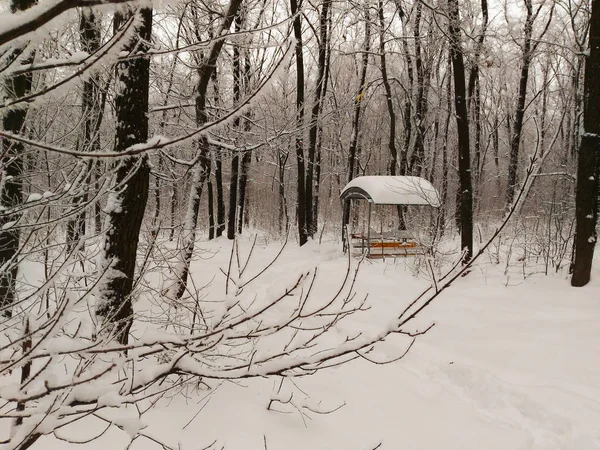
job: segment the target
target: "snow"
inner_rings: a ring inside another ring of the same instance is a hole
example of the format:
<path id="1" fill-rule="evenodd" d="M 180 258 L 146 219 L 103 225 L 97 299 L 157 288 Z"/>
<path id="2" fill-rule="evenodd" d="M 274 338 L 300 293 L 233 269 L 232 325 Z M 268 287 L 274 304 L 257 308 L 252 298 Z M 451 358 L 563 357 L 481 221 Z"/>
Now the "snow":
<path id="1" fill-rule="evenodd" d="M 366 193 L 372 202 L 376 204 L 417 205 L 430 205 L 438 208 L 440 204 L 439 196 L 436 190 L 429 181 L 419 177 L 409 176 L 362 176 L 353 179 L 345 186 L 340 195 L 341 198 L 351 194 L 352 188 L 361 190 Z"/>
<path id="2" fill-rule="evenodd" d="M 570 288 L 566 273 L 535 276 L 536 268 L 508 267 L 481 259 L 471 272 L 442 294 L 410 327 L 411 332 L 435 323 L 435 327 L 416 341 L 406 357 L 388 364 L 373 364 L 361 358 L 296 380 L 274 376 L 230 382 L 202 379 L 211 389 L 192 383 L 180 392 L 170 393 L 140 419 L 136 408 L 122 406 L 123 397 L 115 389 L 103 384 L 75 389 L 74 396 L 83 399 L 99 396 L 103 417 L 117 426 L 95 441 L 85 445 L 86 449 L 125 448 L 132 437 L 145 433 L 177 449 L 203 448 L 216 441 L 214 448 L 257 450 L 270 449 L 301 450 L 370 450 L 381 444 L 381 449 L 591 450 L 600 448 L 600 360 L 600 334 L 596 323 L 600 312 L 600 267 L 594 268 L 592 284 L 580 289 Z M 248 283 L 240 293 L 225 295 L 223 270 L 228 268 L 232 242 L 225 239 L 195 243 L 211 259 L 195 258 L 190 269 L 194 287 L 205 286 L 207 315 L 220 314 L 222 308 L 238 315 L 236 304 L 256 300 L 255 310 L 274 300 L 301 273 L 310 281 L 316 266 L 318 275 L 307 308 L 312 311 L 335 295 L 346 273 L 348 260 L 335 241 L 319 245 L 313 241 L 301 248 L 289 243 L 279 259 L 258 281 Z M 367 296 L 367 310 L 347 318 L 320 348 L 298 354 L 298 358 L 307 358 L 318 351 L 335 351 L 352 344 L 343 341 L 351 335 L 367 340 L 390 327 L 409 302 L 430 283 L 419 269 L 415 258 L 365 262 L 361 265 L 355 285 L 356 298 Z M 394 334 L 361 354 L 376 362 L 391 361 L 404 353 L 412 338 Z M 244 278 L 249 281 L 278 253 L 281 243 L 266 244 L 260 238 Z M 99 434 L 107 424 L 91 418 L 60 429 L 61 436 L 75 440 Z M 132 327 L 133 342 L 176 341 L 174 334 L 149 329 L 143 320 Z M 146 367 L 135 375 L 135 385 L 142 385 L 172 367 L 167 363 Z M 45 435 L 37 445 L 47 450 L 81 448 Z M 283 343 L 267 340 L 256 348 L 255 361 L 259 361 Z M 290 313 L 282 304 L 265 313 L 263 327 Z M 215 362 L 182 358 L 179 367 L 198 364 L 207 374 Z M 254 237 L 244 236 L 239 239 L 240 257 L 243 265 Z M 159 449 L 157 443 L 138 438 L 131 449 Z M 135 303 L 138 313 L 152 308 L 150 298 Z M 2 389 L 1 394 L 18 393 L 15 378 Z M 231 273 L 238 282 L 235 261 Z M 358 261 L 352 260 L 351 277 Z M 0 436 L 6 427 L 0 422 Z"/>
<path id="3" fill-rule="evenodd" d="M 43 197 L 43 195 L 38 193 L 31 193 L 26 200 L 26 204 L 27 203 L 38 201 L 42 199 Z"/>

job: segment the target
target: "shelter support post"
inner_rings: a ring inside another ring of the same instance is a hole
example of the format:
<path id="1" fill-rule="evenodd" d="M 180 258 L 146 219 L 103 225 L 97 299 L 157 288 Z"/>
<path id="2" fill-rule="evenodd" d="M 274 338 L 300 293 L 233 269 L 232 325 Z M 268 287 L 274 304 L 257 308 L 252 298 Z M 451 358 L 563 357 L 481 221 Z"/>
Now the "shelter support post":
<path id="1" fill-rule="evenodd" d="M 367 235 L 367 245 L 366 243 L 367 251 L 367 256 L 370 256 L 370 249 L 371 251 L 370 240 L 371 220 L 372 206 L 372 202 L 369 201 L 368 204 L 369 204 L 368 211 Z"/>

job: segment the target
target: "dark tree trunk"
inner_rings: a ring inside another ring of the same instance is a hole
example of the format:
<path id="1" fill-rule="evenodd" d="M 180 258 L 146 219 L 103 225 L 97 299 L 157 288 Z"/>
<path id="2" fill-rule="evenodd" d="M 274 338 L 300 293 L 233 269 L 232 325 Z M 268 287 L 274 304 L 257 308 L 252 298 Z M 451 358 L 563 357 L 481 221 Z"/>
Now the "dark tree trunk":
<path id="1" fill-rule="evenodd" d="M 297 219 L 299 235 L 299 242 L 300 246 L 304 245 L 308 239 L 308 227 L 306 214 L 307 208 L 305 163 L 303 139 L 304 113 L 304 105 L 305 101 L 304 88 L 304 76 L 303 49 L 301 15 L 296 15 L 301 6 L 301 1 L 294 0 L 290 0 L 290 5 L 291 13 L 295 16 L 293 24 L 294 36 L 296 40 L 295 52 L 296 70 L 296 123 L 297 127 L 295 143 L 297 170 Z M 307 205 L 312 205 L 312 197 L 309 204 Z"/>
<path id="2" fill-rule="evenodd" d="M 315 92 L 315 98 L 312 106 L 309 133 L 308 160 L 306 174 L 306 200 L 307 212 L 306 216 L 308 232 L 309 236 L 313 237 L 317 230 L 317 222 L 316 211 L 313 210 L 313 190 L 316 177 L 316 153 L 320 151 L 317 147 L 320 143 L 318 137 L 321 126 L 320 121 L 320 115 L 326 91 L 327 52 L 328 44 L 328 17 L 331 4 L 331 0 L 325 0 L 321 7 L 319 26 L 318 57 L 318 71 Z"/>
<path id="3" fill-rule="evenodd" d="M 416 126 L 415 146 L 411 156 L 409 173 L 420 177 L 424 167 L 425 151 L 424 144 L 426 127 L 425 126 L 425 119 L 427 103 L 425 84 L 425 70 L 423 66 L 422 50 L 421 45 L 420 28 L 422 12 L 422 4 L 419 0 L 416 5 L 416 11 L 414 29 L 415 61 L 415 69 L 417 77 L 417 90 L 414 119 Z"/>
<path id="4" fill-rule="evenodd" d="M 533 34 L 533 26 L 535 21 L 541 10 L 543 2 L 534 13 L 532 0 L 524 0 L 527 12 L 524 30 L 524 37 L 522 61 L 517 103 L 510 145 L 510 155 L 506 196 L 506 209 L 508 210 L 512 205 L 518 181 L 517 176 L 519 157 L 520 145 L 526 105 L 527 87 L 528 83 L 530 66 L 535 51 L 545 33 L 548 29 L 552 16 L 553 8 L 545 28 L 535 42 L 532 38 Z"/>
<path id="5" fill-rule="evenodd" d="M 360 135 L 361 103 L 364 95 L 370 50 L 371 28 L 371 21 L 368 7 L 364 7 L 365 19 L 365 38 L 362 56 L 362 65 L 360 75 L 360 79 L 356 97 L 355 96 L 351 139 L 348 154 L 348 161 L 347 182 L 349 182 L 355 177 L 356 169 L 358 164 L 357 157 L 357 151 Z M 344 204 L 343 215 L 343 226 L 345 227 L 349 224 L 350 214 L 350 202 L 348 201 Z"/>
<path id="6" fill-rule="evenodd" d="M 3 213 L 0 217 L 0 266 L 5 267 L 0 274 L 0 314 L 9 318 L 12 314 L 12 307 L 16 300 L 15 283 L 18 270 L 17 261 L 10 261 L 17 256 L 19 248 L 20 233 L 18 228 L 6 226 L 9 222 L 17 221 L 20 217 L 9 213 Z M 2 138 L 1 142 L 3 175 L 5 178 L 2 183 L 3 187 L 0 193 L 0 204 L 6 211 L 16 207 L 23 201 L 22 194 L 22 185 L 24 146 L 21 142 L 12 142 Z M 32 79 L 31 74 L 22 74 L 4 80 L 5 95 L 11 99 L 17 99 L 26 95 L 31 91 Z M 27 108 L 20 104 L 18 108 L 5 110 L 2 122 L 3 129 L 14 134 L 23 134 Z M 38 2 L 30 0 L 11 0 L 10 5 L 11 12 L 24 11 Z M 11 61 L 18 57 L 23 50 L 22 48 L 13 50 Z"/>
<path id="7" fill-rule="evenodd" d="M 447 69 L 446 104 L 447 114 L 445 119 L 442 149 L 442 175 L 441 198 L 441 205 L 439 217 L 438 227 L 439 237 L 443 236 L 446 224 L 447 203 L 448 195 L 449 173 L 448 144 L 449 129 L 451 117 L 453 112 L 452 105 L 452 59 L 451 50 L 450 48 L 448 54 Z"/>
<path id="8" fill-rule="evenodd" d="M 279 203 L 279 233 L 288 232 L 289 224 L 289 218 L 287 205 L 287 201 L 285 193 L 285 165 L 289 156 L 289 152 L 278 151 L 278 181 Z"/>
<path id="9" fill-rule="evenodd" d="M 576 229 L 575 233 L 573 273 L 570 285 L 578 287 L 586 285 L 590 279 L 594 251 L 597 238 L 596 232 L 598 201 L 598 188 L 600 145 L 600 85 L 598 81 L 600 77 L 600 0 L 593 0 L 590 24 L 589 39 L 590 51 L 586 61 L 584 87 L 584 131 L 579 148 L 576 195 Z"/>
<path id="10" fill-rule="evenodd" d="M 494 117 L 494 126 L 492 135 L 494 156 L 494 162 L 496 170 L 496 177 L 497 191 L 499 198 L 501 195 L 500 173 L 499 160 L 499 124 L 498 113 Z"/>
<path id="11" fill-rule="evenodd" d="M 397 172 L 398 160 L 397 150 L 395 142 L 396 126 L 396 116 L 394 108 L 391 87 L 388 76 L 387 69 L 384 29 L 386 29 L 385 24 L 383 6 L 383 2 L 380 0 L 378 2 L 378 10 L 380 33 L 379 40 L 380 66 L 386 98 L 386 102 L 389 118 L 389 125 L 388 148 L 391 158 L 389 168 L 390 175 L 396 175 Z"/>
<path id="12" fill-rule="evenodd" d="M 479 79 L 479 62 L 485 39 L 489 18 L 487 0 L 481 0 L 482 20 L 481 30 L 478 36 L 475 47 L 475 52 L 472 65 L 469 73 L 467 102 L 469 107 L 472 103 L 473 120 L 475 127 L 474 154 L 475 158 L 474 165 L 475 175 L 474 184 L 475 198 L 478 199 L 478 195 L 483 167 L 481 152 L 481 134 L 482 130 L 481 123 L 481 95 Z"/>
<path id="13" fill-rule="evenodd" d="M 519 85 L 517 103 L 510 144 L 510 157 L 508 169 L 507 189 L 506 200 L 506 207 L 509 208 L 512 204 L 516 188 L 517 180 L 518 163 L 521 137 L 524 116 L 530 65 L 532 57 L 531 50 L 531 39 L 533 24 L 531 8 L 528 8 L 528 13 L 525 28 L 525 37 L 523 51 L 523 57 Z"/>
<path id="14" fill-rule="evenodd" d="M 229 194 L 229 210 L 227 228 L 227 239 L 234 239 L 236 228 L 236 219 L 238 211 L 238 188 L 240 159 L 239 156 L 239 151 L 235 150 L 232 156 L 231 167 L 230 187 Z M 234 107 L 238 105 L 241 97 L 242 85 L 242 65 L 240 49 L 239 45 L 233 45 L 233 99 Z M 242 19 L 241 15 L 237 15 L 235 19 L 235 30 L 238 34 L 241 30 L 242 24 Z M 239 129 L 240 121 L 239 117 L 235 117 L 233 124 L 234 128 Z"/>
<path id="15" fill-rule="evenodd" d="M 178 199 L 177 201 L 178 193 L 177 185 L 175 182 L 172 186 L 172 189 L 170 193 L 170 215 L 171 221 L 170 226 L 169 241 L 174 241 L 175 229 L 176 225 L 178 216 L 177 211 L 177 207 Z"/>
<path id="16" fill-rule="evenodd" d="M 398 160 L 398 154 L 395 140 L 396 136 L 396 114 L 394 108 L 391 87 L 388 76 L 387 68 L 385 42 L 385 21 L 382 0 L 378 0 L 378 10 L 379 26 L 380 30 L 379 37 L 380 66 L 386 98 L 386 102 L 389 118 L 389 128 L 388 147 L 391 157 L 389 169 L 390 175 L 394 176 L 397 174 Z M 397 210 L 399 221 L 399 229 L 405 229 L 406 225 L 404 219 L 403 207 L 398 205 Z"/>
<path id="17" fill-rule="evenodd" d="M 463 263 L 467 263 L 472 257 L 473 251 L 473 214 L 470 156 L 468 115 L 467 111 L 465 77 L 465 71 L 460 34 L 458 0 L 448 0 L 449 26 L 450 47 L 453 67 L 455 106 L 458 136 L 459 152 L 459 176 L 460 210 L 461 249 L 464 253 L 463 258 Z"/>
<path id="18" fill-rule="evenodd" d="M 247 185 L 252 153 L 249 151 L 244 151 L 240 164 L 239 185 L 238 206 L 237 229 L 238 234 L 242 233 L 244 222 L 247 222 L 248 211 L 246 208 L 248 197 L 248 192 Z M 244 90 L 247 95 L 249 92 L 251 80 L 251 65 L 250 56 L 247 49 L 244 56 L 243 79 Z M 246 132 L 250 131 L 251 123 L 249 119 L 244 119 L 244 129 Z"/>
<path id="19" fill-rule="evenodd" d="M 245 208 L 247 200 L 247 185 L 250 162 L 251 162 L 251 151 L 245 151 L 242 156 L 241 163 L 240 171 L 239 188 L 239 197 L 238 201 L 239 205 L 238 212 L 237 225 L 237 229 L 238 235 L 242 233 L 246 209 Z"/>
<path id="20" fill-rule="evenodd" d="M 410 148 L 412 133 L 412 94 L 414 83 L 414 75 L 413 62 L 409 50 L 407 39 L 403 39 L 402 42 L 403 53 L 405 58 L 408 78 L 408 88 L 405 94 L 404 109 L 404 139 L 402 152 L 400 160 L 400 175 L 406 175 L 408 167 L 408 157 Z"/>
<path id="21" fill-rule="evenodd" d="M 136 157 L 129 157 L 120 161 L 116 169 L 115 184 L 109 198 L 107 207 L 108 223 L 104 246 L 104 257 L 107 280 L 103 287 L 96 311 L 120 343 L 127 344 L 129 332 L 133 319 L 132 299 L 131 298 L 139 236 L 148 196 L 150 172 L 147 155 Z M 120 152 L 135 144 L 147 141 L 148 135 L 149 58 L 136 58 L 117 63 L 115 84 L 119 87 L 115 97 L 116 131 L 115 151 Z M 139 11 L 142 21 L 130 43 L 126 46 L 127 50 L 147 51 L 151 37 L 152 19 L 152 9 L 144 8 Z M 114 21 L 115 32 L 127 17 L 116 13 Z"/>
<path id="22" fill-rule="evenodd" d="M 215 149 L 214 156 L 215 154 L 215 171 L 216 193 L 217 210 L 217 214 L 216 221 L 217 219 L 216 230 L 216 237 L 220 237 L 223 233 L 225 229 L 225 208 L 223 188 L 222 173 L 222 162 L 221 149 Z"/>
<path id="23" fill-rule="evenodd" d="M 216 237 L 220 237 L 225 230 L 225 205 L 223 188 L 222 165 L 222 150 L 217 146 L 214 150 L 215 172 L 216 193 L 217 211 Z M 220 105 L 220 97 L 217 67 L 212 72 L 211 77 L 213 88 L 214 104 L 216 108 Z"/>
<path id="24" fill-rule="evenodd" d="M 235 238 L 235 233 L 236 215 L 238 207 L 238 201 L 237 197 L 238 191 L 239 167 L 239 154 L 237 149 L 232 156 L 231 165 L 230 185 L 229 194 L 229 206 L 227 226 L 227 238 L 231 240 Z"/>
<path id="25" fill-rule="evenodd" d="M 214 203 L 213 194 L 213 188 L 211 180 L 209 176 L 207 184 L 208 217 L 209 221 L 209 240 L 214 239 L 215 235 L 215 223 L 214 210 L 213 201 Z"/>
<path id="26" fill-rule="evenodd" d="M 323 123 L 319 122 L 317 130 L 317 141 L 316 156 L 315 175 L 314 180 L 315 186 L 313 198 L 313 221 L 316 233 L 318 223 L 319 213 L 322 161 Z M 327 22 L 328 32 L 326 40 L 327 40 L 325 71 L 322 93 L 322 101 L 321 101 L 319 114 L 322 116 L 324 107 L 328 84 L 330 79 L 331 59 L 331 43 L 332 15 L 330 11 L 327 16 Z M 328 195 L 328 199 L 332 198 Z"/>

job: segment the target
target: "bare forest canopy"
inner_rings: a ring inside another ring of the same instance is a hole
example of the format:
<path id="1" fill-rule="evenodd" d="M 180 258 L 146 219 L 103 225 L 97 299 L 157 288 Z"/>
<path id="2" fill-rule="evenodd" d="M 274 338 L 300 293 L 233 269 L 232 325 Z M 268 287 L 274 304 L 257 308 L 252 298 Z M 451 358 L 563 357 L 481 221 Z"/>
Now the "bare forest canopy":
<path id="1" fill-rule="evenodd" d="M 572 266 L 575 287 L 588 283 L 596 238 L 600 92 L 600 0 L 419 0 L 309 1 L 297 0 L 173 0 L 168 2 L 105 0 L 1 0 L 0 11 L 0 318 L 0 376 L 22 376 L 16 390 L 0 396 L 16 423 L 15 434 L 3 441 L 13 448 L 29 448 L 44 434 L 34 420 L 57 403 L 56 428 L 91 408 L 103 408 L 92 394 L 70 395 L 72 387 L 108 380 L 119 388 L 120 401 L 135 403 L 158 381 L 171 377 L 238 378 L 317 370 L 392 334 L 419 335 L 401 328 L 429 303 L 413 303 L 389 329 L 358 343 L 350 342 L 317 358 L 285 359 L 292 354 L 249 356 L 241 365 L 208 370 L 194 357 L 242 338 L 249 340 L 281 332 L 313 316 L 330 318 L 324 329 L 363 306 L 352 304 L 352 269 L 332 302 L 309 314 L 305 310 L 313 275 L 306 274 L 265 308 L 230 317 L 229 312 L 243 306 L 234 299 L 262 272 L 248 280 L 237 247 L 233 244 L 226 280 L 226 312 L 219 323 L 208 324 L 199 305 L 202 288 L 194 285 L 189 268 L 201 251 L 199 239 L 231 239 L 257 229 L 276 240 L 303 244 L 329 235 L 341 240 L 343 225 L 360 226 L 361 217 L 338 200 L 344 185 L 360 175 L 402 175 L 426 178 L 440 193 L 441 207 L 434 211 L 394 208 L 379 212 L 375 223 L 417 233 L 431 255 L 460 235 L 459 258 L 465 271 L 512 218 L 511 238 L 523 238 L 524 257 L 544 262 L 546 272 Z M 131 344 L 135 300 L 142 292 L 186 316 L 172 335 Z M 46 385 L 39 364 L 54 365 L 53 352 L 77 356 L 71 384 Z M 247 328 L 249 323 L 262 323 L 264 312 L 296 293 L 299 303 L 288 322 Z M 162 363 L 146 378 L 120 374 L 153 356 Z M 85 311 L 91 320 L 85 327 L 68 328 L 67 319 Z M 98 364 L 99 355 L 120 355 L 112 365 Z M 160 287 L 147 282 L 148 273 L 160 273 Z M 26 276 L 31 269 L 42 275 L 38 285 Z M 70 345 L 48 344 L 59 333 Z"/>

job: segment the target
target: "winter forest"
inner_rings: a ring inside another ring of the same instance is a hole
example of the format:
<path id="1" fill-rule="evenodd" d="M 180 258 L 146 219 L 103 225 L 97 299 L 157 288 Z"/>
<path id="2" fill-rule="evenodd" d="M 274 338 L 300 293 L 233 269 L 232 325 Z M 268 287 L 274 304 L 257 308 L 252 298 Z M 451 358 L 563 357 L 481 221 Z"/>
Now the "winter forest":
<path id="1" fill-rule="evenodd" d="M 595 259 L 600 139 L 600 0 L 0 0 L 0 425 L 1 449 L 81 448 L 258 450 L 493 449 L 600 449 L 600 330 L 600 267 Z M 340 198 L 347 184 L 388 179 L 419 180 L 433 189 L 437 204 Z"/>

